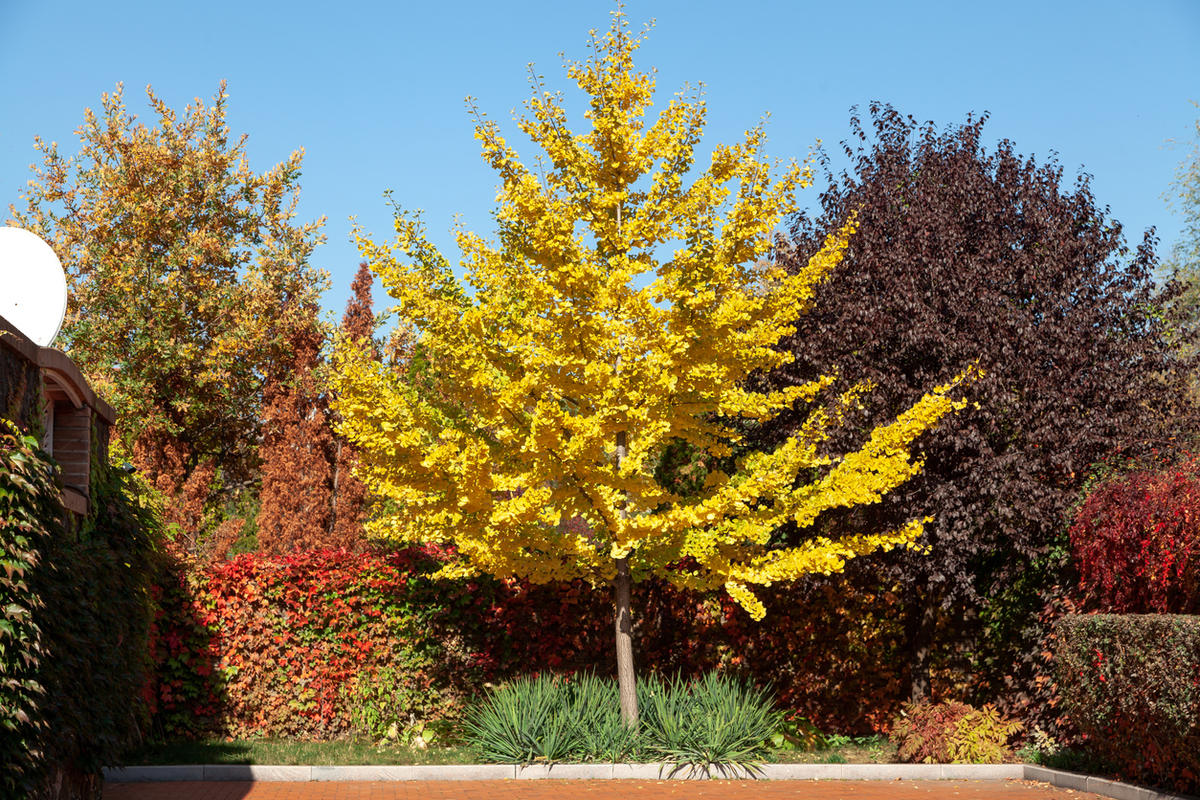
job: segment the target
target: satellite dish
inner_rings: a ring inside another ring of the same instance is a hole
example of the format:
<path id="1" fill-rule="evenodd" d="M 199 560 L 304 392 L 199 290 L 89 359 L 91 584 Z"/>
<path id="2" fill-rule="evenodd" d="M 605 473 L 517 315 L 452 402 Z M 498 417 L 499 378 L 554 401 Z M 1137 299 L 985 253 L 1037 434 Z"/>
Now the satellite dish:
<path id="1" fill-rule="evenodd" d="M 63 268 L 51 247 L 38 236 L 26 230 L 14 227 L 0 227 L 0 296 L 0 314 L 39 346 L 49 346 L 58 334 L 64 318 L 67 301 L 67 285 Z"/>

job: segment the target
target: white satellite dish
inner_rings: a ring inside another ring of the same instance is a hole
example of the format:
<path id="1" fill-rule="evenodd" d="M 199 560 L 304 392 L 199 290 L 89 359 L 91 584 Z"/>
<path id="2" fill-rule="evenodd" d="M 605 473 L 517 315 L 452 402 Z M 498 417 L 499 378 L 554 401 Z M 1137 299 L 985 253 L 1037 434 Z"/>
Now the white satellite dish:
<path id="1" fill-rule="evenodd" d="M 64 271 L 56 255 L 49 245 L 36 235 L 23 229 L 12 227 L 0 227 L 0 314 L 39 346 L 49 346 L 58 334 L 64 318 L 67 301 L 67 285 Z"/>

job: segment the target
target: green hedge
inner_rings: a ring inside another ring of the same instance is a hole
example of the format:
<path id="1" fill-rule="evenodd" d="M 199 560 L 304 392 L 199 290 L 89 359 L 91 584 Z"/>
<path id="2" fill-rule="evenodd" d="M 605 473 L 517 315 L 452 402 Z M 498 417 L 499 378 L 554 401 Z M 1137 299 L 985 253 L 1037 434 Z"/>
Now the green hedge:
<path id="1" fill-rule="evenodd" d="M 155 523 L 129 499 L 122 474 L 105 464 L 92 465 L 92 515 L 82 520 L 65 513 L 59 501 L 61 489 L 55 464 L 38 449 L 35 438 L 21 434 L 11 422 L 0 420 L 0 535 L 4 549 L 0 564 L 0 777 L 0 796 L 40 797 L 61 794 L 50 786 L 65 781 L 78 787 L 76 793 L 98 795 L 100 767 L 118 763 L 122 753 L 142 736 L 148 717 L 143 696 L 148 686 L 148 635 L 151 616 L 150 594 L 156 558 L 151 534 Z"/>
<path id="2" fill-rule="evenodd" d="M 1057 622 L 1060 647 L 1057 658 L 1057 681 L 1065 710 L 1085 738 L 1088 748 L 1128 779 L 1194 793 L 1200 790 L 1200 615 L 1070 615 Z"/>

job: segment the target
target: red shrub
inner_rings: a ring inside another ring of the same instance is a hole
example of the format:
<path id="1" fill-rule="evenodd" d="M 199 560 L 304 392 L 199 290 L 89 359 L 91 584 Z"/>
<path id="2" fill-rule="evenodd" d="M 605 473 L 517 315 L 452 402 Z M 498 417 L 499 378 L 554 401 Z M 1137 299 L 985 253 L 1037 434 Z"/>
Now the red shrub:
<path id="1" fill-rule="evenodd" d="M 350 733 L 349 698 L 359 680 L 366 680 L 388 666 L 401 673 L 411 696 L 423 698 L 421 707 L 410 710 L 421 719 L 434 719 L 454 711 L 453 682 L 439 679 L 437 665 L 471 675 L 440 646 L 428 625 L 435 612 L 418 593 L 405 591 L 413 554 L 382 556 L 327 550 L 272 557 L 251 554 L 178 577 L 178 583 L 163 588 L 153 645 L 158 677 L 155 693 L 158 720 L 168 737 L 216 731 L 231 736 L 269 735 L 302 738 L 334 738 Z"/>
<path id="2" fill-rule="evenodd" d="M 1200 458 L 1195 457 L 1166 468 L 1136 471 L 1105 482 L 1093 489 L 1079 510 L 1070 531 L 1072 547 L 1081 577 L 1081 589 L 1089 601 L 1102 609 L 1118 612 L 1200 613 Z"/>
<path id="3" fill-rule="evenodd" d="M 490 579 L 434 581 L 428 575 L 440 565 L 440 555 L 432 552 L 367 553 L 327 550 L 278 556 L 249 555 L 179 573 L 160 589 L 154 637 L 156 719 L 167 737 L 205 733 L 328 738 L 351 734 L 355 690 L 382 675 L 403 675 L 398 695 L 423 699 L 409 711 L 426 722 L 453 714 L 465 698 L 490 683 L 535 670 L 612 672 L 611 593 L 579 582 L 538 586 Z M 763 597 L 770 610 L 766 623 L 755 623 L 731 604 L 657 584 L 639 584 L 635 596 L 639 669 L 692 676 L 709 669 L 731 669 L 772 687 L 784 707 L 838 732 L 863 733 L 883 729 L 904 699 L 905 676 L 893 667 L 902 643 L 902 626 L 892 621 L 901 598 L 897 592 L 857 590 L 849 580 L 839 577 L 821 583 L 773 589 Z"/>

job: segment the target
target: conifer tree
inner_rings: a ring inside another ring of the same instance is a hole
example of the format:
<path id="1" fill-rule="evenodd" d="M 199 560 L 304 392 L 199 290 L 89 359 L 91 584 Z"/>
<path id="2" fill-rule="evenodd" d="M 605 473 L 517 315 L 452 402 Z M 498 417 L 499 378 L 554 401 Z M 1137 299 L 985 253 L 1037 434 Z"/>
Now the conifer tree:
<path id="1" fill-rule="evenodd" d="M 837 266 L 855 225 L 848 221 L 796 275 L 773 267 L 757 271 L 778 220 L 794 208 L 793 190 L 809 182 L 808 170 L 795 164 L 779 168 L 763 156 L 764 128 L 754 126 L 739 144 L 715 147 L 708 166 L 692 168 L 708 110 L 699 92 L 680 92 L 655 119 L 648 119 L 655 79 L 634 69 L 632 57 L 642 42 L 619 9 L 607 34 L 592 34 L 593 57 L 566 70 L 587 97 L 590 130 L 575 135 L 567 127 L 564 97 L 543 89 L 539 75 L 518 126 L 545 154 L 532 168 L 520 160 L 495 123 L 477 114 L 476 136 L 501 182 L 495 239 L 456 231 L 469 293 L 425 235 L 419 217 L 399 211 L 391 244 L 358 233 L 361 252 L 418 332 L 419 370 L 399 375 L 347 342 L 335 351 L 334 382 L 342 432 L 361 452 L 360 476 L 389 509 L 367 523 L 371 532 L 402 541 L 452 543 L 460 556 L 443 574 L 521 575 L 536 581 L 580 578 L 614 587 L 617 662 L 623 720 L 636 724 L 630 583 L 653 575 L 692 589 L 722 589 L 758 619 L 765 611 L 751 587 L 839 569 L 857 555 L 917 542 L 924 518 L 838 540 L 818 536 L 785 548 L 771 546 L 771 533 L 786 519 L 808 527 L 825 509 L 873 502 L 921 469 L 906 446 L 961 402 L 951 398 L 957 378 L 935 388 L 841 459 L 819 455 L 818 446 L 865 388 L 829 375 L 764 395 L 745 389 L 746 376 L 789 360 L 774 344 L 794 329 L 794 311 L 810 304 L 815 286 Z M 732 458 L 744 425 L 820 399 L 824 401 L 807 426 L 771 452 Z M 711 470 L 696 493 L 680 497 L 656 479 L 656 464 L 677 441 L 710 455 L 725 468 Z"/>
<path id="2" fill-rule="evenodd" d="M 334 445 L 333 498 L 332 515 L 330 521 L 330 541 L 347 548 L 362 540 L 366 508 L 366 489 L 362 482 L 353 472 L 358 460 L 354 447 L 341 436 L 336 436 Z M 374 343 L 375 321 L 373 312 L 372 287 L 374 278 L 366 262 L 361 262 L 351 285 L 352 294 L 343 316 L 341 331 L 346 340 L 370 350 L 373 355 L 378 354 Z"/>
<path id="3" fill-rule="evenodd" d="M 262 478 L 257 538 L 260 549 L 266 552 L 282 553 L 331 545 L 329 530 L 332 498 L 331 493 L 334 444 L 329 422 L 326 399 L 319 380 L 320 352 L 325 336 L 317 320 L 315 307 L 294 311 L 285 322 L 293 359 L 276 364 L 268 378 L 264 394 L 264 415 L 261 447 Z"/>

